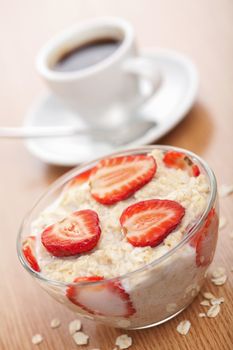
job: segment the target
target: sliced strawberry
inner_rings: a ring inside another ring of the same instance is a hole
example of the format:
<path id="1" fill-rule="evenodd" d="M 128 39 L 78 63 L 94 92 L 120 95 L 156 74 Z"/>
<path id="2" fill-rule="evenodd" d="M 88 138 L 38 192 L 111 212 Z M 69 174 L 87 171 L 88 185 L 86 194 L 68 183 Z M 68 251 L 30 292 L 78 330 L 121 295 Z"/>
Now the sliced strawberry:
<path id="1" fill-rule="evenodd" d="M 32 269 L 38 272 L 40 272 L 40 268 L 36 259 L 35 254 L 35 249 L 36 237 L 34 236 L 28 236 L 24 242 L 23 241 L 22 250 L 25 257 Z"/>
<path id="2" fill-rule="evenodd" d="M 101 231 L 99 224 L 99 220 L 98 216 L 96 212 L 92 210 L 81 210 L 72 213 L 61 221 L 50 226 L 46 228 L 43 232 L 41 236 L 41 240 L 46 249 L 53 255 L 58 257 L 67 256 L 71 256 L 92 250 L 97 244 L 100 237 Z"/>
<path id="3" fill-rule="evenodd" d="M 200 229 L 194 236 L 191 240 L 191 245 L 196 248 L 196 262 L 197 266 L 206 266 L 211 263 L 213 259 L 217 241 L 218 227 L 218 217 L 214 208 L 212 208 L 209 213 L 203 225 Z"/>
<path id="4" fill-rule="evenodd" d="M 127 199 L 151 180 L 155 174 L 157 167 L 155 159 L 151 156 L 144 155 L 138 154 L 140 155 L 131 155 L 105 159 L 99 162 L 92 172 L 90 178 L 91 194 L 97 201 L 103 204 L 110 205 L 122 200 Z"/>
<path id="5" fill-rule="evenodd" d="M 164 156 L 163 160 L 166 166 L 169 167 L 183 170 L 187 171 L 190 176 L 192 176 L 197 177 L 200 173 L 199 167 L 188 157 L 183 153 L 182 152 L 172 151 L 168 151 Z"/>
<path id="6" fill-rule="evenodd" d="M 76 176 L 73 178 L 66 184 L 65 189 L 68 189 L 75 186 L 79 186 L 88 181 L 89 178 L 92 170 L 92 169 L 93 168 L 89 169 Z"/>
<path id="7" fill-rule="evenodd" d="M 124 210 L 120 218 L 121 225 L 129 243 L 130 243 L 134 246 L 149 246 L 154 247 L 161 243 L 171 231 L 175 229 L 181 221 L 185 213 L 185 209 L 178 203 L 174 201 L 168 200 L 153 199 L 139 202 L 130 206 Z"/>
<path id="8" fill-rule="evenodd" d="M 110 316 L 128 317 L 135 313 L 132 303 L 128 294 L 123 288 L 119 281 L 110 282 L 112 281 L 106 281 L 101 284 L 97 285 L 94 284 L 77 286 L 70 286 L 67 290 L 67 296 L 71 302 L 77 305 L 89 313 L 97 315 Z M 104 281 L 104 277 L 94 276 L 92 277 L 80 277 L 75 279 L 74 282 L 93 282 Z"/>

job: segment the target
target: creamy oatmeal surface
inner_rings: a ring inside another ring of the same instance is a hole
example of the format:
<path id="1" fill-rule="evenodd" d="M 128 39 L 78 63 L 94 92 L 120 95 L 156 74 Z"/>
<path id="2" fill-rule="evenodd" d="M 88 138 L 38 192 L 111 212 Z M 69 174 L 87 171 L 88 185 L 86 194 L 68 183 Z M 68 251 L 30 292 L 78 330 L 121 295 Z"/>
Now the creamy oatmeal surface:
<path id="1" fill-rule="evenodd" d="M 55 203 L 44 211 L 32 225 L 32 233 L 37 236 L 36 251 L 37 258 L 42 274 L 51 279 L 61 281 L 72 282 L 75 277 L 84 276 L 102 276 L 106 278 L 116 277 L 137 269 L 149 263 L 163 255 L 179 243 L 185 233 L 186 227 L 197 220 L 206 208 L 210 191 L 208 181 L 205 175 L 201 173 L 198 177 L 191 176 L 185 171 L 179 169 L 169 168 L 165 166 L 162 160 L 163 156 L 163 152 L 159 150 L 155 150 L 150 154 L 156 159 L 157 165 L 157 170 L 155 175 L 151 181 L 128 199 L 109 206 L 103 205 L 97 202 L 90 194 L 89 184 L 85 183 L 79 186 L 75 186 L 65 189 L 61 195 Z M 185 209 L 185 215 L 180 224 L 173 232 L 169 234 L 161 244 L 153 248 L 149 246 L 145 247 L 135 247 L 128 243 L 126 237 L 122 232 L 119 220 L 123 210 L 130 205 L 140 201 L 150 199 L 167 199 L 176 201 L 182 205 Z M 96 247 L 90 252 L 81 254 L 74 257 L 57 258 L 48 253 L 41 243 L 40 236 L 42 231 L 45 227 L 62 219 L 74 211 L 82 209 L 92 209 L 97 212 L 100 220 L 101 232 L 101 237 Z M 187 247 L 184 257 L 190 254 L 191 259 L 193 264 L 195 258 L 195 252 L 193 248 Z"/>

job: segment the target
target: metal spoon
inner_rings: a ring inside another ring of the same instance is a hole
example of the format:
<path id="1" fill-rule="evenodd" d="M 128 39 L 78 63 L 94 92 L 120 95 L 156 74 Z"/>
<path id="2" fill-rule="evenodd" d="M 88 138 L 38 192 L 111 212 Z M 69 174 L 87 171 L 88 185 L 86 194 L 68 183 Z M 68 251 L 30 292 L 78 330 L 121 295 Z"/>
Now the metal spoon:
<path id="1" fill-rule="evenodd" d="M 13 127 L 0 127 L 0 138 L 28 139 L 33 138 L 43 138 L 66 137 L 72 137 L 84 135 L 90 136 L 98 140 L 103 140 L 108 142 L 115 146 L 120 146 L 129 143 L 142 136 L 153 127 L 157 124 L 153 121 L 145 120 L 138 120 L 112 128 L 102 128 L 84 127 L 82 128 L 74 126 L 70 126 L 46 127 L 39 126 Z"/>

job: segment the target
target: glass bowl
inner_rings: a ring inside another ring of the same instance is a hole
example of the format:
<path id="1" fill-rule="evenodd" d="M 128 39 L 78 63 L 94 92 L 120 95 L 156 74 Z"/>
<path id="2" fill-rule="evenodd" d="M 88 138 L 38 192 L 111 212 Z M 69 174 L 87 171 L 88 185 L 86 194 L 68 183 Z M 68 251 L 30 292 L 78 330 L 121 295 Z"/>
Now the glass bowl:
<path id="1" fill-rule="evenodd" d="M 210 192 L 207 205 L 204 211 L 194 224 L 189 227 L 180 242 L 169 251 L 152 262 L 136 270 L 117 277 L 93 282 L 68 283 L 50 279 L 39 272 L 33 270 L 24 256 L 21 246 L 31 230 L 31 224 L 39 215 L 42 211 L 54 202 L 67 184 L 73 178 L 96 165 L 99 159 L 77 167 L 54 182 L 37 202 L 23 220 L 17 239 L 17 250 L 20 261 L 24 267 L 39 283 L 44 289 L 58 301 L 82 316 L 110 326 L 128 329 L 136 329 L 145 328 L 160 324 L 174 317 L 187 307 L 193 300 L 200 290 L 204 282 L 207 268 L 212 262 L 216 247 L 218 232 L 218 204 L 216 179 L 211 169 L 201 158 L 190 152 L 182 149 L 169 146 L 147 146 L 111 154 L 110 156 L 117 156 L 137 154 L 146 154 L 156 149 L 165 152 L 169 150 L 183 152 L 200 167 L 201 172 L 205 174 L 209 183 Z M 117 288 L 123 298 L 129 311 L 127 316 L 121 316 L 121 305 L 112 307 L 112 301 L 107 298 L 103 291 L 107 288 Z M 72 293 L 92 296 L 95 312 L 83 308 L 77 303 L 72 302 Z M 201 240 L 203 256 L 197 258 L 197 251 L 201 236 L 205 238 Z"/>

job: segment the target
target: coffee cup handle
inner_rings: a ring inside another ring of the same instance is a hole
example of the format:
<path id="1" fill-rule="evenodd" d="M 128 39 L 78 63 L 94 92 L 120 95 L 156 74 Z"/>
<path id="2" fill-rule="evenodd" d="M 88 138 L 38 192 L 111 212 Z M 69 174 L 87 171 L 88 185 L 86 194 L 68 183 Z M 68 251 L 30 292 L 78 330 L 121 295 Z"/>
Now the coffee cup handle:
<path id="1" fill-rule="evenodd" d="M 123 65 L 123 69 L 128 73 L 136 75 L 142 78 L 143 78 L 151 83 L 151 87 L 150 91 L 145 94 L 142 95 L 139 104 L 142 104 L 149 100 L 160 87 L 162 82 L 162 77 L 161 72 L 157 69 L 159 68 L 155 68 L 154 63 L 151 58 L 141 57 L 137 57 L 135 58 L 130 58 L 125 61 Z"/>

